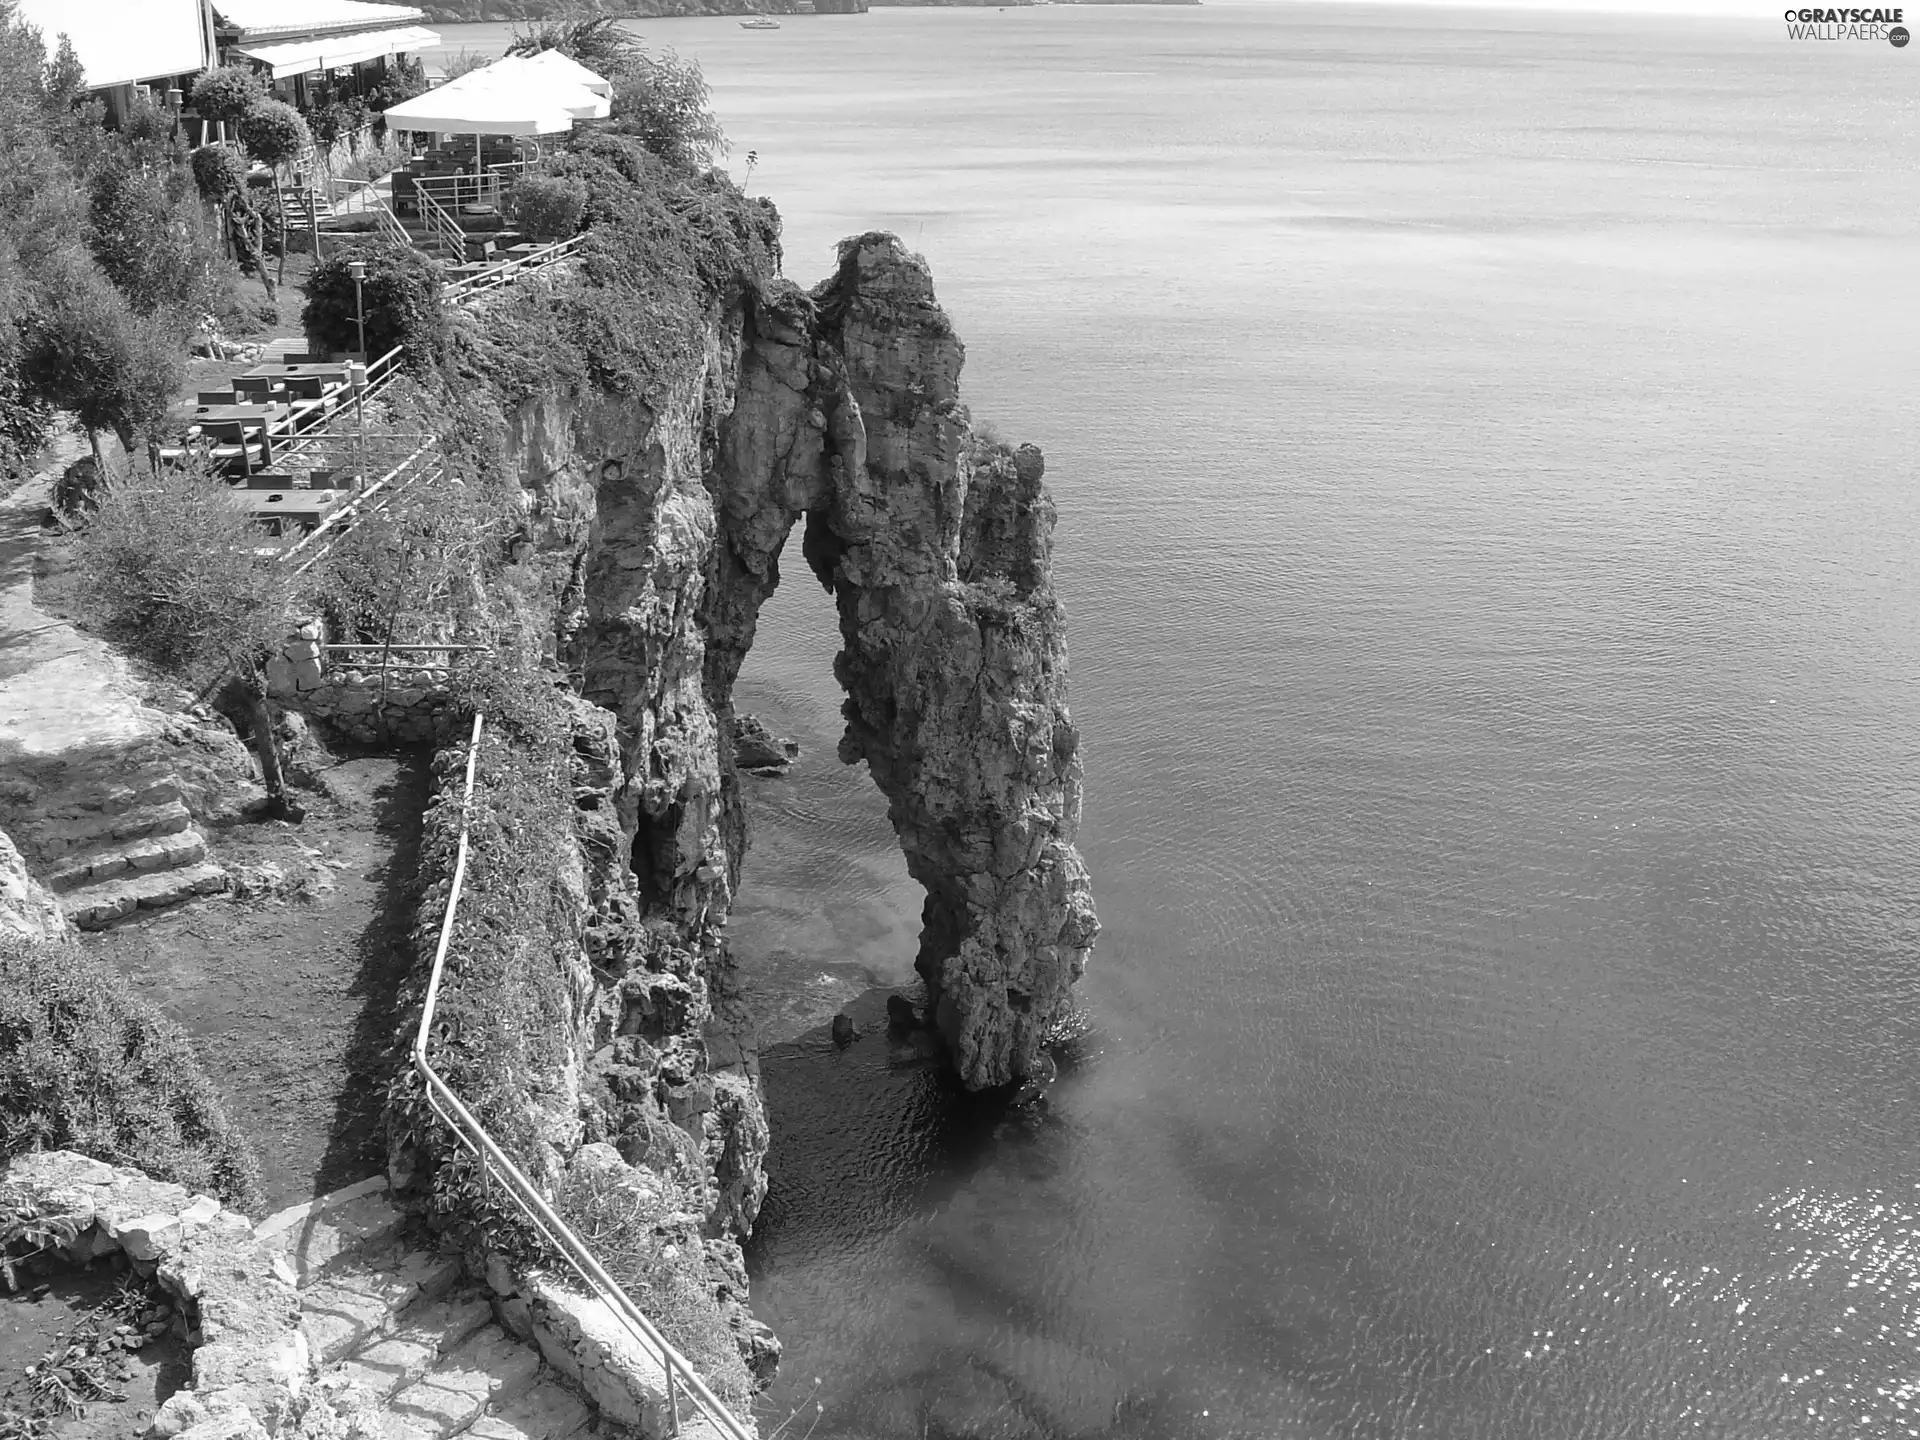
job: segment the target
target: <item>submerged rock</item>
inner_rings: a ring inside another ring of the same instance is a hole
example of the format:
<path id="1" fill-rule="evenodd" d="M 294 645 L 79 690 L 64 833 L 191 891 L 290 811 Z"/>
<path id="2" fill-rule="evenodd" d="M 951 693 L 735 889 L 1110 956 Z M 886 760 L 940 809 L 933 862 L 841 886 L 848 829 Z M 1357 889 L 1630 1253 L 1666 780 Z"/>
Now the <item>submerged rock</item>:
<path id="1" fill-rule="evenodd" d="M 776 776 L 785 774 L 801 753 L 798 742 L 778 738 L 756 717 L 749 715 L 736 715 L 733 724 L 734 759 L 737 767 L 755 775 Z"/>

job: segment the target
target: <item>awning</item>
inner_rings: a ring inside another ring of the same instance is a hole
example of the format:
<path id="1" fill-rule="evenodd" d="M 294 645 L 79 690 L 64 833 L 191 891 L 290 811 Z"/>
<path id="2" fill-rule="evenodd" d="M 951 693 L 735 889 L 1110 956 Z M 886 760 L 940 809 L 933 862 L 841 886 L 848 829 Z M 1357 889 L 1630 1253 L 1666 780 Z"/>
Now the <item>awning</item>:
<path id="1" fill-rule="evenodd" d="M 437 45 L 441 39 L 437 32 L 417 26 L 339 34 L 282 44 L 243 44 L 237 52 L 271 67 L 275 79 L 343 66 Z"/>
<path id="2" fill-rule="evenodd" d="M 604 118 L 609 112 L 608 99 L 517 57 L 507 57 L 385 111 L 388 128 L 443 133 L 510 135 L 550 134 L 570 130 L 576 119 Z"/>
<path id="3" fill-rule="evenodd" d="M 39 28 L 50 57 L 63 34 L 70 40 L 83 67 L 85 86 L 95 89 L 195 72 L 209 66 L 209 49 L 198 0 L 142 0 L 137 4 L 76 3 L 72 0 L 18 0 L 17 17 Z"/>

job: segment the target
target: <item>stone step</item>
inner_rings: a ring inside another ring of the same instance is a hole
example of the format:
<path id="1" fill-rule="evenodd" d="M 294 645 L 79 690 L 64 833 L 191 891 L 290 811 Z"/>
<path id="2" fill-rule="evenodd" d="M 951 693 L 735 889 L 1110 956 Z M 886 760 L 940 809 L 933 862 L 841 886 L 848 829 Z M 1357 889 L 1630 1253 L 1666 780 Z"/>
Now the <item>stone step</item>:
<path id="1" fill-rule="evenodd" d="M 206 854 L 206 841 L 196 830 L 185 828 L 168 833 L 156 834 L 137 839 L 111 840 L 72 852 L 51 868 L 49 885 L 56 893 L 134 873 L 144 874 L 177 869 L 204 861 Z"/>
<path id="2" fill-rule="evenodd" d="M 388 1201 L 383 1176 L 356 1189 L 357 1193 L 343 1192 L 272 1216 L 255 1232 L 270 1252 L 283 1258 L 293 1270 L 297 1283 L 304 1288 L 323 1276 L 359 1262 L 364 1268 L 371 1258 L 396 1241 L 406 1216 Z M 377 1258 L 369 1262 L 377 1268 Z"/>
<path id="3" fill-rule="evenodd" d="M 565 1440 L 586 1430 L 592 1424 L 593 1414 L 582 1400 L 547 1378 L 539 1382 L 523 1396 L 498 1408 L 497 1413 L 483 1415 L 470 1426 L 466 1434 L 476 1440 Z"/>
<path id="4" fill-rule="evenodd" d="M 339 1363 L 338 1373 L 343 1374 L 383 1400 L 419 1380 L 448 1352 L 455 1349 L 492 1321 L 491 1306 L 476 1293 L 450 1297 L 414 1309 L 392 1332 L 372 1339 Z"/>
<path id="5" fill-rule="evenodd" d="M 400 1391 L 389 1403 L 388 1414 L 397 1422 L 436 1440 L 460 1433 L 491 1408 L 504 1408 L 535 1387 L 541 1365 L 541 1355 L 490 1324 L 447 1354 L 424 1376 Z"/>
<path id="6" fill-rule="evenodd" d="M 320 1364 L 329 1364 L 356 1353 L 388 1334 L 417 1311 L 445 1297 L 461 1276 L 458 1258 L 413 1251 L 399 1265 L 383 1269 L 364 1269 L 350 1265 L 325 1272 L 301 1289 L 302 1325 L 310 1352 Z M 434 1354 L 445 1345 L 432 1325 L 446 1322 L 443 1315 L 418 1337 L 433 1341 Z M 484 1313 L 468 1327 L 468 1332 L 488 1317 Z"/>
<path id="7" fill-rule="evenodd" d="M 84 812 L 71 816 L 50 817 L 36 828 L 31 839 L 39 856 L 45 861 L 57 863 L 71 851 L 118 841 L 179 833 L 192 826 L 192 818 L 184 803 L 175 797 L 160 802 Z"/>
<path id="8" fill-rule="evenodd" d="M 74 817 L 90 813 L 121 811 L 141 806 L 181 800 L 182 794 L 178 778 L 169 766 L 154 763 L 108 780 L 96 778 L 87 779 L 46 797 L 36 809 L 48 820 Z"/>
<path id="9" fill-rule="evenodd" d="M 62 908 L 72 922 L 82 930 L 99 929 L 141 908 L 160 909 L 196 896 L 224 892 L 229 886 L 229 876 L 217 864 L 201 864 L 118 878 L 78 888 L 59 896 Z"/>

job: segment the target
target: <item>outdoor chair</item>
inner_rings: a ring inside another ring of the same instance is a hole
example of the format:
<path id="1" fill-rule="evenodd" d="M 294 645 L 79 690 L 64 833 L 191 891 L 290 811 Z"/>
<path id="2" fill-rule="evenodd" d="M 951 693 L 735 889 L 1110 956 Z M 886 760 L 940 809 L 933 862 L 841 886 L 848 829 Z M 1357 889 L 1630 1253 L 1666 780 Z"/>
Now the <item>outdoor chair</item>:
<path id="1" fill-rule="evenodd" d="M 197 402 L 198 406 L 226 405 L 235 403 L 235 393 L 230 389 L 223 391 L 203 391 L 197 392 Z"/>
<path id="2" fill-rule="evenodd" d="M 244 403 L 269 404 L 284 398 L 285 387 L 284 382 L 266 376 L 239 376 L 233 381 L 235 393 Z"/>

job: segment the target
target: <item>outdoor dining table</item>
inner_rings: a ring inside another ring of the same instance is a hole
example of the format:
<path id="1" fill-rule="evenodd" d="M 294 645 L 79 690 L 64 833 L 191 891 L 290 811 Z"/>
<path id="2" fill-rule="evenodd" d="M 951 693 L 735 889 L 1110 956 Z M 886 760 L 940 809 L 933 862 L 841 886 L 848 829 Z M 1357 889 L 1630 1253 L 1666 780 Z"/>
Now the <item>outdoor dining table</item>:
<path id="1" fill-rule="evenodd" d="M 193 421 L 198 424 L 232 422 L 270 422 L 282 407 L 275 405 L 235 404 L 202 406 L 195 409 L 192 416 Z"/>
<path id="2" fill-rule="evenodd" d="M 301 364 L 260 364 L 242 373 L 244 378 L 263 378 L 273 380 L 304 379 L 318 379 L 325 383 L 346 383 L 348 376 L 348 366 L 337 363 L 305 363 Z"/>

